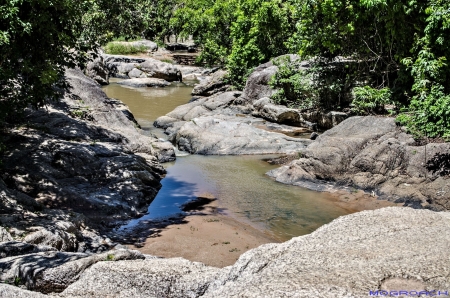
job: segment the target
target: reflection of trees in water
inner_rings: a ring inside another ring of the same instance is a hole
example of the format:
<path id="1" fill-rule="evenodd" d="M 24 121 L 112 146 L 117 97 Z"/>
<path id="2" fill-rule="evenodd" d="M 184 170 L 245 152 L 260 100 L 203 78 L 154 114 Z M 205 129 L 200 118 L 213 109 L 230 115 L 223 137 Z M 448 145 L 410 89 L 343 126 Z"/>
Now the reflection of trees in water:
<path id="1" fill-rule="evenodd" d="M 179 92 L 186 91 L 182 93 L 186 93 L 190 94 L 191 90 L 186 87 L 182 86 L 168 86 L 170 87 L 158 88 L 149 88 L 151 87 L 145 88 L 131 88 L 142 94 L 143 97 L 168 97 L 173 94 Z"/>

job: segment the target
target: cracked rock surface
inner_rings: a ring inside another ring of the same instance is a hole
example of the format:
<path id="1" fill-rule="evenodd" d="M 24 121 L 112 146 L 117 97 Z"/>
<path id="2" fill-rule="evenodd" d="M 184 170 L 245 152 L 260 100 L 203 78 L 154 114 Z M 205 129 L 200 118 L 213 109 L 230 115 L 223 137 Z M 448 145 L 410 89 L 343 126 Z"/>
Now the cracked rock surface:
<path id="1" fill-rule="evenodd" d="M 0 237 L 2 242 L 21 241 L 23 245 L 12 245 L 9 250 L 3 246 L 0 250 L 2 255 L 8 256 L 36 251 L 31 245 L 69 252 L 103 251 L 115 246 L 110 240 L 98 232 L 110 229 L 115 223 L 142 215 L 147 209 L 160 187 L 160 181 L 166 172 L 159 162 L 173 160 L 175 156 L 173 146 L 168 142 L 163 142 L 153 137 L 143 135 L 128 108 L 121 102 L 107 97 L 98 84 L 84 75 L 80 70 L 66 70 L 66 77 L 72 87 L 59 102 L 50 104 L 44 109 L 26 111 L 26 120 L 24 124 L 8 131 L 4 138 L 6 149 L 4 154 L 0 179 Z"/>
<path id="2" fill-rule="evenodd" d="M 450 214 L 446 212 L 436 212 L 398 207 L 390 207 L 371 211 L 365 211 L 341 217 L 311 233 L 280 244 L 266 244 L 249 251 L 242 255 L 234 265 L 220 269 L 178 258 L 168 259 L 152 259 L 110 262 L 98 262 L 84 271 L 76 282 L 72 283 L 59 297 L 331 297 L 368 297 L 369 291 L 386 290 L 447 290 L 450 286 L 450 270 L 448 263 L 450 256 Z M 13 293 L 18 297 L 29 297 L 26 292 L 12 286 L 1 284 L 0 293 Z"/>
<path id="3" fill-rule="evenodd" d="M 351 117 L 321 135 L 302 152 L 302 157 L 284 166 L 270 171 L 268 175 L 283 183 L 296 185 L 322 191 L 324 181 L 332 181 L 336 184 L 343 184 L 374 192 L 381 198 L 415 208 L 427 208 L 438 211 L 443 210 L 450 210 L 450 184 L 447 176 L 434 173 L 427 168 L 427 162 L 434 157 L 450 151 L 450 143 L 432 143 L 425 145 L 417 145 L 414 139 L 395 124 L 396 119 L 370 116 L 365 117 Z"/>

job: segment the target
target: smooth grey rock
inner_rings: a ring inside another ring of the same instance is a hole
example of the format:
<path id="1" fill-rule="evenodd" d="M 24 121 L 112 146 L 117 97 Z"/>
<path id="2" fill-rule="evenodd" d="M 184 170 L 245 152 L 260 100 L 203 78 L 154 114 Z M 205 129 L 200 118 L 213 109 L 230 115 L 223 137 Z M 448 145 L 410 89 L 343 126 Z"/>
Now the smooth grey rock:
<path id="1" fill-rule="evenodd" d="M 426 210 L 415 210 L 410 208 L 390 207 L 377 210 L 360 212 L 341 217 L 311 233 L 280 244 L 266 244 L 244 253 L 234 265 L 220 269 L 181 259 L 156 259 L 97 263 L 89 268 L 60 295 L 66 297 L 246 297 L 366 297 L 370 291 L 384 290 L 400 290 L 395 284 L 405 290 L 436 289 L 447 290 L 450 285 L 450 270 L 446 262 L 450 256 L 450 214 L 443 212 L 437 213 Z"/>
<path id="2" fill-rule="evenodd" d="M 85 71 L 85 75 L 93 79 L 98 83 L 101 85 L 108 85 L 109 83 L 109 72 L 107 68 L 104 63 L 103 58 L 102 56 L 98 56 L 98 57 L 89 62 L 86 67 Z"/>
<path id="3" fill-rule="evenodd" d="M 273 122 L 289 124 L 294 125 L 298 125 L 302 122 L 301 119 L 302 119 L 297 109 L 291 109 L 283 106 L 271 104 L 265 104 L 259 112 L 261 117 Z"/>
<path id="4" fill-rule="evenodd" d="M 0 268 L 2 273 L 0 277 L 2 282 L 6 282 L 13 283 L 16 278 L 20 278 L 21 283 L 27 287 L 27 289 L 37 291 L 44 293 L 57 292 L 61 292 L 70 284 L 77 280 L 82 272 L 91 265 L 101 261 L 114 261 L 125 260 L 146 259 L 139 251 L 119 249 L 120 250 L 112 250 L 104 253 L 91 255 L 79 253 L 43 252 L 4 258 L 0 259 Z"/>
<path id="5" fill-rule="evenodd" d="M 8 231 L 4 228 L 0 226 L 0 243 L 3 242 L 12 241 L 14 240 Z"/>
<path id="6" fill-rule="evenodd" d="M 0 284 L 0 297 L 4 297 L 25 298 L 44 298 L 53 297 L 55 296 L 50 296 L 40 293 L 26 290 L 13 285 L 4 284 Z"/>
<path id="7" fill-rule="evenodd" d="M 214 94 L 226 91 L 230 86 L 230 85 L 225 82 L 225 78 L 227 74 L 227 72 L 223 70 L 220 70 L 215 72 L 210 76 L 199 84 L 194 87 L 191 94 L 194 96 L 210 96 Z"/>
<path id="8" fill-rule="evenodd" d="M 129 73 L 128 71 L 128 75 L 131 79 L 136 78 L 141 78 L 141 76 L 145 75 L 142 71 L 136 68 L 133 68 Z"/>
<path id="9" fill-rule="evenodd" d="M 83 272 L 85 270 L 94 264 L 99 262 L 106 261 L 113 262 L 123 260 L 129 260 L 146 259 L 140 252 L 132 250 L 119 249 L 117 250 L 112 250 L 104 253 L 92 255 L 88 257 L 65 263 L 59 266 L 46 269 L 37 273 L 34 277 L 34 282 L 29 288 L 43 293 L 60 292 L 72 283 L 76 281 Z"/>
<path id="10" fill-rule="evenodd" d="M 424 289 L 446 289 L 450 286 L 449 269 L 442 260 L 448 259 L 450 252 L 445 248 L 450 242 L 449 232 L 450 218 L 448 213 L 435 213 L 407 208 L 391 207 L 372 211 L 365 211 L 338 218 L 329 224 L 323 226 L 311 234 L 296 238 L 281 244 L 269 244 L 261 246 L 242 255 L 233 267 L 223 268 L 214 283 L 210 284 L 207 291 L 203 297 L 360 297 L 366 297 L 370 290 L 375 291 L 386 285 L 389 280 L 399 279 L 406 289 L 415 290 L 418 283 Z M 399 290 L 397 287 L 388 290 Z M 427 241 L 433 238 L 437 241 Z"/>
<path id="11" fill-rule="evenodd" d="M 172 297 L 199 297 L 203 295 L 207 288 L 209 283 L 213 281 L 219 269 L 212 267 L 208 267 L 200 263 L 195 263 L 179 258 L 171 259 L 150 259 L 133 261 L 109 262 L 97 263 L 84 272 L 78 281 L 67 288 L 62 294 L 63 297 Z"/>
<path id="12" fill-rule="evenodd" d="M 283 132 L 287 129 L 272 129 L 264 121 L 244 114 L 246 107 L 234 104 L 240 100 L 240 92 L 230 91 L 199 99 L 178 107 L 171 112 L 155 121 L 154 125 L 165 129 L 171 141 L 181 150 L 196 154 L 219 155 L 259 154 L 282 153 L 293 153 L 303 150 L 312 141 L 305 139 L 294 138 L 278 132 Z M 289 132 L 296 130 L 292 128 Z"/>
<path id="13" fill-rule="evenodd" d="M 261 154 L 280 153 L 288 154 L 297 152 L 305 148 L 310 142 L 310 140 L 293 138 L 281 134 L 269 132 L 258 128 L 248 123 L 240 117 L 219 115 L 214 116 L 204 116 L 199 118 L 195 118 L 182 125 L 175 135 L 173 140 L 180 150 L 196 154 L 215 155 Z"/>
<path id="14" fill-rule="evenodd" d="M 278 71 L 278 67 L 271 62 L 268 62 L 258 66 L 251 74 L 246 81 L 246 85 L 243 91 L 243 97 L 247 102 L 252 103 L 263 97 L 271 97 L 276 91 L 269 86 L 269 82 L 273 75 Z"/>
<path id="15" fill-rule="evenodd" d="M 277 169 L 271 171 L 267 174 L 280 182 L 309 188 L 325 180 L 348 184 L 355 187 L 376 192 L 382 198 L 416 208 L 429 208 L 435 210 L 450 210 L 450 185 L 444 177 L 434 174 L 425 167 L 426 161 L 430 159 L 437 154 L 450 151 L 450 143 L 429 144 L 425 146 L 417 146 L 412 136 L 406 134 L 397 127 L 393 118 L 366 116 L 368 117 L 352 117 L 345 120 L 337 126 L 320 135 L 303 153 L 303 157 Z"/>
<path id="16" fill-rule="evenodd" d="M 179 69 L 175 66 L 169 63 L 164 62 L 154 59 L 150 58 L 139 64 L 139 69 L 144 72 L 145 72 L 148 77 L 152 77 L 162 79 L 169 81 L 182 81 L 182 75 Z"/>
<path id="17" fill-rule="evenodd" d="M 133 79 L 129 79 L 116 82 L 121 85 L 129 86 L 134 87 L 165 87 L 170 85 L 170 83 L 165 80 L 161 79 L 151 78 L 131 78 Z"/>
<path id="18" fill-rule="evenodd" d="M 145 76 L 149 78 L 156 78 L 171 81 L 182 81 L 182 72 L 174 65 L 151 58 L 138 58 L 119 55 L 108 55 L 104 54 L 103 56 L 104 62 L 111 76 L 123 78 L 130 78 L 129 73 L 131 72 L 134 78 L 136 75 L 136 69 L 142 72 L 139 77 Z"/>
<path id="19" fill-rule="evenodd" d="M 142 46 L 147 48 L 147 50 L 153 52 L 158 50 L 158 46 L 157 43 L 154 42 L 149 40 L 137 40 L 139 41 L 134 41 L 129 43 L 133 45 L 134 46 L 140 47 Z"/>
<path id="20" fill-rule="evenodd" d="M 256 109 L 251 114 L 256 117 L 261 117 L 267 120 L 277 123 L 282 124 L 286 124 L 310 129 L 315 131 L 317 124 L 304 120 L 300 111 L 296 109 L 289 108 L 285 106 L 281 105 L 275 105 L 271 99 L 267 97 L 263 97 L 254 102 L 252 106 Z"/>

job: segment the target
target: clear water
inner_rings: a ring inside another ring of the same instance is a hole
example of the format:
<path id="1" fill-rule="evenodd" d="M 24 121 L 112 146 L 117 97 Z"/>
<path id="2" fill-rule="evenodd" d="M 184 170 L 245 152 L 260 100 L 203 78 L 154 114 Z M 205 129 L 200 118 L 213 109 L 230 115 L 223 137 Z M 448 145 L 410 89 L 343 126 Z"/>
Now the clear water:
<path id="1" fill-rule="evenodd" d="M 312 232 L 320 226 L 342 215 L 350 213 L 349 211 L 335 205 L 330 194 L 311 191 L 298 187 L 277 183 L 264 174 L 275 167 L 262 160 L 265 156 L 211 156 L 189 155 L 180 157 L 174 162 L 165 164 L 167 175 L 161 182 L 163 186 L 154 200 L 149 207 L 148 214 L 141 218 L 130 221 L 124 228 L 128 228 L 139 224 L 139 220 L 154 220 L 159 218 L 168 217 L 181 213 L 180 206 L 186 202 L 206 193 L 214 195 L 218 198 L 219 206 L 225 212 L 230 215 L 270 234 L 281 241 Z M 155 128 L 149 126 L 156 118 L 169 112 L 179 105 L 189 101 L 192 87 L 186 86 L 171 86 L 166 89 L 144 88 L 135 89 L 114 84 L 104 87 L 107 95 L 121 100 L 128 105 L 140 124 L 145 128 L 159 135 L 164 135 Z"/>

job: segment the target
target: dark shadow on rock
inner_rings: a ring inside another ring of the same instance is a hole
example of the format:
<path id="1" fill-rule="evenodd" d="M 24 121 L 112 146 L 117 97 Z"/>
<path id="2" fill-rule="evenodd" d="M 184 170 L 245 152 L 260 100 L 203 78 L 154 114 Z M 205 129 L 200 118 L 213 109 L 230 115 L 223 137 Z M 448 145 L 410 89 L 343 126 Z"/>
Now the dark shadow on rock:
<path id="1" fill-rule="evenodd" d="M 134 245 L 140 247 L 145 241 L 145 239 L 152 237 L 159 237 L 161 232 L 169 225 L 180 224 L 187 224 L 186 216 L 193 215 L 208 215 L 205 212 L 205 205 L 209 204 L 217 199 L 206 196 L 196 196 L 197 184 L 179 180 L 173 177 L 166 177 L 161 182 L 163 186 L 155 199 L 149 206 L 149 213 L 138 219 L 132 220 L 125 225 L 113 231 L 108 235 L 112 240 L 122 244 Z M 220 213 L 225 211 L 225 209 L 209 206 L 209 213 Z"/>

